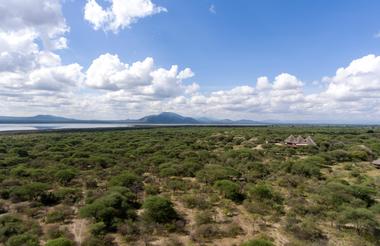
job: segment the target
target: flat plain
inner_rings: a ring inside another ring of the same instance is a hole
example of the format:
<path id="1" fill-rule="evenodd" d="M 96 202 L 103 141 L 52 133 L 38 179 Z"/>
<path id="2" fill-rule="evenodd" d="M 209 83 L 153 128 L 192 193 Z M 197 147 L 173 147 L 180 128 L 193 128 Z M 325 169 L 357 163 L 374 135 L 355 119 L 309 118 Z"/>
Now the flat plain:
<path id="1" fill-rule="evenodd" d="M 380 171 L 371 162 L 380 157 L 380 127 L 267 126 L 263 127 L 188 127 L 124 130 L 4 134 L 0 136 L 0 245 L 14 246 L 22 245 L 249 245 L 380 245 Z M 317 145 L 294 147 L 285 145 L 284 141 L 289 135 L 311 137 Z"/>

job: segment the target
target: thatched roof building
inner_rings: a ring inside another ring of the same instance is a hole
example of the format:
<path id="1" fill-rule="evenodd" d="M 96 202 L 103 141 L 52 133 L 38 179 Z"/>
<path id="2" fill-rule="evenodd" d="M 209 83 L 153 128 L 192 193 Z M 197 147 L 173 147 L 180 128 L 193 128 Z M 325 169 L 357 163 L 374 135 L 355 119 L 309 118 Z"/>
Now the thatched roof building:
<path id="1" fill-rule="evenodd" d="M 303 138 L 301 135 L 297 136 L 297 138 L 292 135 L 291 135 L 284 141 L 286 145 L 293 146 L 307 146 L 312 145 L 310 146 L 315 146 L 316 144 L 313 139 L 309 136 L 307 138 Z"/>
<path id="2" fill-rule="evenodd" d="M 380 159 L 376 160 L 371 163 L 377 168 L 380 168 Z"/>

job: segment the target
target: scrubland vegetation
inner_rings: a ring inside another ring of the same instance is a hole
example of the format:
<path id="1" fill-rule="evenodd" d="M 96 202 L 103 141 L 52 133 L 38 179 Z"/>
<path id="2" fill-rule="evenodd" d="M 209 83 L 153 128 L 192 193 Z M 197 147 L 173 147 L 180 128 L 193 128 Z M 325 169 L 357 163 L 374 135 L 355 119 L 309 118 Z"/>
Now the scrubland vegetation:
<path id="1" fill-rule="evenodd" d="M 22 134 L 0 136 L 0 245 L 12 246 L 27 245 L 69 246 L 74 245 L 96 246 L 109 245 L 241 245 L 245 246 L 300 245 L 380 245 L 380 170 L 371 165 L 370 161 L 380 156 L 380 128 L 310 127 L 262 127 L 222 128 L 188 127 L 120 131 Z M 291 134 L 311 135 L 318 145 L 294 148 L 278 144 Z"/>

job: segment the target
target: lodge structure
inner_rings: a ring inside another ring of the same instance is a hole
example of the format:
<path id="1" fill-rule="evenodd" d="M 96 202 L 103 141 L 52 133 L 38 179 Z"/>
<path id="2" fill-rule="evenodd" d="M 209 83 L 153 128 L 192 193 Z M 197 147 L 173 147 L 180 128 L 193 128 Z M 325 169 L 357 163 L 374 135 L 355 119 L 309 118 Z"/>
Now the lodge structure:
<path id="1" fill-rule="evenodd" d="M 291 135 L 286 139 L 285 140 L 285 145 L 296 147 L 301 146 L 316 146 L 316 144 L 313 139 L 309 136 L 307 138 L 303 138 L 303 137 L 299 135 L 300 136 L 295 137 L 292 135 Z"/>
<path id="2" fill-rule="evenodd" d="M 377 168 L 380 169 L 380 159 L 376 160 L 371 163 Z"/>

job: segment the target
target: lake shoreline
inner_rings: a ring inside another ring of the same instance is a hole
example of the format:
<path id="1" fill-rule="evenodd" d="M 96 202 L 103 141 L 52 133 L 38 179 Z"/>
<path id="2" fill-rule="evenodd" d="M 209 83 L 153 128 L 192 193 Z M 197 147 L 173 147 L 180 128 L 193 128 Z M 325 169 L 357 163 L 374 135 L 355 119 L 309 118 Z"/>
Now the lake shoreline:
<path id="1" fill-rule="evenodd" d="M 273 125 L 223 125 L 217 124 L 213 125 L 209 124 L 196 124 L 192 125 L 186 124 L 179 125 L 169 124 L 151 124 L 147 125 L 138 125 L 114 127 L 98 127 L 90 128 L 92 127 L 80 128 L 65 128 L 43 129 L 37 129 L 15 130 L 3 130 L 5 131 L 0 130 L 0 135 L 19 135 L 24 134 L 47 133 L 59 133 L 82 132 L 99 132 L 113 131 L 136 130 L 151 129 L 160 128 L 177 128 L 192 127 L 190 128 L 197 127 L 211 127 L 216 128 L 223 127 L 227 128 L 232 127 L 245 127 L 243 128 L 250 127 L 268 127 Z"/>

